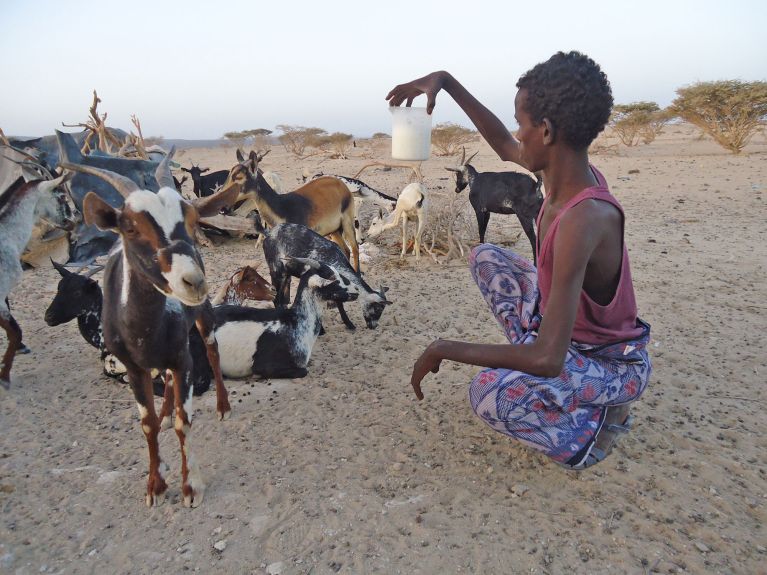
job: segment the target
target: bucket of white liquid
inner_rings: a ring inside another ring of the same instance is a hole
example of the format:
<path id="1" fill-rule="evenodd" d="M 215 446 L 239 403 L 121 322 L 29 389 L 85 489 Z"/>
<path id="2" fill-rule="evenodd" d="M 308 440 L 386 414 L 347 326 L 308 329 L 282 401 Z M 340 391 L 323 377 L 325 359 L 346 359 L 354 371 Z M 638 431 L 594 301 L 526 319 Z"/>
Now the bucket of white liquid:
<path id="1" fill-rule="evenodd" d="M 431 129 L 432 119 L 424 107 L 408 107 L 390 106 L 389 110 L 392 114 L 392 158 L 398 160 L 420 161 L 429 159 L 431 146 Z"/>

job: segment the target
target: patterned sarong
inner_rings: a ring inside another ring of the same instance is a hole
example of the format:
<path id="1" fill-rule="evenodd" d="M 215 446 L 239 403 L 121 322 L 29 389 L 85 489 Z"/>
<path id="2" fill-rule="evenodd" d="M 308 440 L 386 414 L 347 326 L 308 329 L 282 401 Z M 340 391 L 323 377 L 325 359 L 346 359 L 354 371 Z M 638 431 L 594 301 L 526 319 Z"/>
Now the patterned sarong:
<path id="1" fill-rule="evenodd" d="M 651 371 L 651 365 L 646 348 L 650 331 L 649 325 L 639 320 L 644 329 L 643 335 L 633 340 L 597 346 L 571 342 L 561 375 L 552 378 L 534 376 L 520 371 L 505 369 L 484 369 L 471 381 L 468 397 L 476 414 L 495 430 L 508 435 L 562 463 L 566 462 L 591 442 L 607 407 L 632 402 L 640 396 L 646 387 Z M 532 263 L 511 251 L 489 244 L 482 244 L 472 250 L 469 260 L 471 272 L 481 292 L 511 343 L 528 344 L 535 341 L 541 318 L 537 311 L 537 272 Z"/>

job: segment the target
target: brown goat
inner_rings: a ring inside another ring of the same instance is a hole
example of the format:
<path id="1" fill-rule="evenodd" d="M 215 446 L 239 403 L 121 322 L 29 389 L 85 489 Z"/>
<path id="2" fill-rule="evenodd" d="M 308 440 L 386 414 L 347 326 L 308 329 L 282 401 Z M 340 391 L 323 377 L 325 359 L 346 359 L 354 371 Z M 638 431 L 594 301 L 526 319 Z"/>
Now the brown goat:
<path id="1" fill-rule="evenodd" d="M 336 243 L 345 244 L 350 247 L 354 260 L 354 269 L 359 272 L 359 253 L 354 224 L 355 215 L 352 195 L 347 186 L 340 180 L 330 176 L 318 178 L 289 193 L 278 194 L 271 188 L 258 171 L 258 157 L 252 152 L 249 159 L 237 165 L 230 171 L 229 186 L 239 185 L 240 193 L 238 200 L 253 199 L 262 219 L 270 227 L 282 223 L 291 223 L 303 225 L 321 235 L 330 236 Z"/>

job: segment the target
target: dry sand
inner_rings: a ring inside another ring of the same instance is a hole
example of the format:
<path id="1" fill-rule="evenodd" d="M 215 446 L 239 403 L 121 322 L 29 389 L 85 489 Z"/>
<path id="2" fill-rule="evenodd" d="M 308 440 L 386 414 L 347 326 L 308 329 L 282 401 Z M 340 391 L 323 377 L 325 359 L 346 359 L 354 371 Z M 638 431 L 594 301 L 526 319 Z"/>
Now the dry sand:
<path id="1" fill-rule="evenodd" d="M 602 465 L 580 474 L 565 471 L 482 424 L 471 412 L 466 387 L 476 368 L 450 364 L 424 382 L 425 401 L 417 402 L 409 386 L 410 368 L 423 347 L 437 336 L 483 342 L 505 341 L 460 259 L 439 266 L 429 259 L 399 261 L 396 229 L 381 238 L 381 251 L 368 265 L 367 280 L 388 285 L 392 304 L 376 330 L 365 329 L 358 305 L 346 306 L 359 329 L 349 333 L 334 311 L 325 316 L 326 335 L 319 339 L 305 380 L 228 381 L 234 412 L 230 421 L 216 421 L 213 391 L 196 402 L 193 440 L 207 484 L 206 500 L 198 510 L 185 509 L 179 499 L 179 449 L 174 432 L 163 432 L 160 451 L 169 465 L 169 499 L 158 509 L 145 508 L 146 448 L 130 389 L 103 376 L 96 352 L 79 337 L 75 323 L 49 329 L 42 319 L 59 277 L 52 268 L 29 271 L 10 300 L 33 353 L 16 359 L 11 390 L 0 399 L 0 573 L 282 573 L 286 574 L 371 573 L 766 573 L 767 460 L 764 332 L 767 306 L 765 210 L 767 142 L 762 134 L 739 156 L 730 155 L 686 126 L 671 126 L 654 144 L 592 157 L 628 213 L 626 232 L 641 316 L 652 325 L 652 384 L 635 407 L 636 426 Z M 297 161 L 276 146 L 263 165 L 279 173 L 287 187 L 297 186 L 303 168 L 352 176 L 366 159 Z M 202 250 L 214 288 L 242 261 L 257 258 L 253 241 L 242 240 Z M 487 240 L 531 253 L 515 217 L 492 216 Z M 448 197 L 454 190 L 447 159 L 434 158 L 423 165 L 427 187 Z M 230 149 L 187 149 L 178 158 L 219 169 L 231 166 L 235 153 Z M 372 170 L 361 179 L 394 195 L 408 182 L 404 171 Z M 483 143 L 474 164 L 481 170 L 507 169 Z M 382 160 L 389 156 L 385 145 L 374 153 Z"/>

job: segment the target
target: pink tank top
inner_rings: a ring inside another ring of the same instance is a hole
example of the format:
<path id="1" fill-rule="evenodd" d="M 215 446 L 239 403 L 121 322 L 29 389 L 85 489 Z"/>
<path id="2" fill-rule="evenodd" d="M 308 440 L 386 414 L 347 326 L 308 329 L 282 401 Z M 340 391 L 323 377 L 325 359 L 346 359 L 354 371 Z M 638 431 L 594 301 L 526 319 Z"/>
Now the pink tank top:
<path id="1" fill-rule="evenodd" d="M 632 339 L 642 334 L 642 327 L 637 324 L 637 310 L 627 249 L 624 242 L 620 276 L 617 288 L 612 300 L 608 305 L 602 306 L 591 299 L 584 290 L 581 290 L 575 322 L 571 339 L 579 343 L 598 345 Z M 541 315 L 545 315 L 546 304 L 550 293 L 553 274 L 554 260 L 553 246 L 560 219 L 570 208 L 587 199 L 595 199 L 608 202 L 616 207 L 624 218 L 624 213 L 617 199 L 610 193 L 603 175 L 591 165 L 591 168 L 599 185 L 585 189 L 570 200 L 550 225 L 542 244 L 539 239 L 537 256 L 538 272 L 538 284 L 540 296 L 539 309 Z M 538 230 L 548 197 L 539 213 L 537 221 Z"/>

